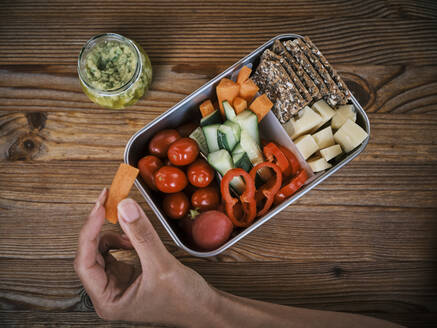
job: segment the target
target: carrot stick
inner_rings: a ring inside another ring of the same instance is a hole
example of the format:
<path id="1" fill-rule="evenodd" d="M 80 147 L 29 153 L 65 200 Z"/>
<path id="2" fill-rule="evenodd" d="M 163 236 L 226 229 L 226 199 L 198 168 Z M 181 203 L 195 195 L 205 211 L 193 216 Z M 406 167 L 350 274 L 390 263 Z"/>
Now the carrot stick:
<path id="1" fill-rule="evenodd" d="M 119 202 L 128 196 L 130 190 L 133 185 L 136 178 L 139 172 L 138 169 L 127 164 L 121 163 L 113 179 L 108 195 L 107 199 L 105 203 L 106 214 L 106 218 L 110 223 L 116 224 L 118 220 L 117 211 L 117 206 Z"/>

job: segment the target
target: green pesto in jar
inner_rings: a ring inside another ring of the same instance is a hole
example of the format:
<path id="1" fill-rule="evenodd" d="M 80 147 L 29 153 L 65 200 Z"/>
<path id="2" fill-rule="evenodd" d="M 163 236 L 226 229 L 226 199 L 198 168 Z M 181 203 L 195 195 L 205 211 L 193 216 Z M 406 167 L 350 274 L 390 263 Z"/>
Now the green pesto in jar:
<path id="1" fill-rule="evenodd" d="M 135 72 L 137 65 L 137 57 L 132 48 L 125 44 L 115 41 L 107 41 L 101 42 L 91 49 L 86 58 L 85 69 L 86 79 L 89 85 L 98 90 L 106 91 L 117 90 L 123 86 L 131 80 Z"/>

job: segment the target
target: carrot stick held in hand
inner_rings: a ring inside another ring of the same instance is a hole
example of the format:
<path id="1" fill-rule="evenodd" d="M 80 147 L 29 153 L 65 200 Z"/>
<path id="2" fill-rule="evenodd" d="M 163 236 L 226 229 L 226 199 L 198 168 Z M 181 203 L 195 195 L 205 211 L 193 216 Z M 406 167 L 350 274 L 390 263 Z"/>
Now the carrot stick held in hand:
<path id="1" fill-rule="evenodd" d="M 121 163 L 112 182 L 105 205 L 106 214 L 106 218 L 110 223 L 116 224 L 118 220 L 117 211 L 117 206 L 119 202 L 128 196 L 129 192 L 132 187 L 137 176 L 139 172 L 138 169 L 127 164 Z"/>

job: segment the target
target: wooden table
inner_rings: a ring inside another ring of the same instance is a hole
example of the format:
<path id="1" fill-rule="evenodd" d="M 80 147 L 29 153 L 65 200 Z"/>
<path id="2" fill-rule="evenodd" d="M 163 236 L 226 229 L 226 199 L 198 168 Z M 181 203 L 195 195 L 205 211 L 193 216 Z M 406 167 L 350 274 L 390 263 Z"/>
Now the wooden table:
<path id="1" fill-rule="evenodd" d="M 285 33 L 309 35 L 343 76 L 367 112 L 371 122 L 371 138 L 367 149 L 354 161 L 222 255 L 208 259 L 193 258 L 176 247 L 138 191 L 130 193 L 144 208 L 169 250 L 185 264 L 195 269 L 217 288 L 239 295 L 282 304 L 328 310 L 362 313 L 416 327 L 435 326 L 437 319 L 437 62 L 437 7 L 434 1 L 387 0 L 309 1 L 302 0 L 269 4 L 265 1 L 237 1 L 227 4 L 222 1 L 158 2 L 129 0 L 113 1 L 1 1 L 0 11 L 0 322 L 10 326 L 50 325 L 110 326 L 97 317 L 73 269 L 78 233 L 100 190 L 109 184 L 122 157 L 125 144 L 133 133 L 233 63 L 275 35 Z M 106 110 L 91 103 L 81 90 L 76 71 L 77 56 L 84 42 L 93 35 L 108 31 L 119 33 L 138 41 L 147 51 L 154 65 L 154 81 L 150 92 L 136 105 L 124 110 Z M 105 225 L 106 230 L 120 230 L 115 226 Z M 125 258 L 135 260 L 134 254 L 124 254 Z"/>

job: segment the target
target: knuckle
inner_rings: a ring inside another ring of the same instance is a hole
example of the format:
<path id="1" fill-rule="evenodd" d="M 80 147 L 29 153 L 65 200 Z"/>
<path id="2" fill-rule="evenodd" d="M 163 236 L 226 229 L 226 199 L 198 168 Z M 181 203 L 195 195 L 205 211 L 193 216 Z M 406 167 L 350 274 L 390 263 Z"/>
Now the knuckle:
<path id="1" fill-rule="evenodd" d="M 156 242 L 156 237 L 154 231 L 153 231 L 146 229 L 140 229 L 136 234 L 135 238 L 137 242 L 140 246 L 147 246 Z"/>

